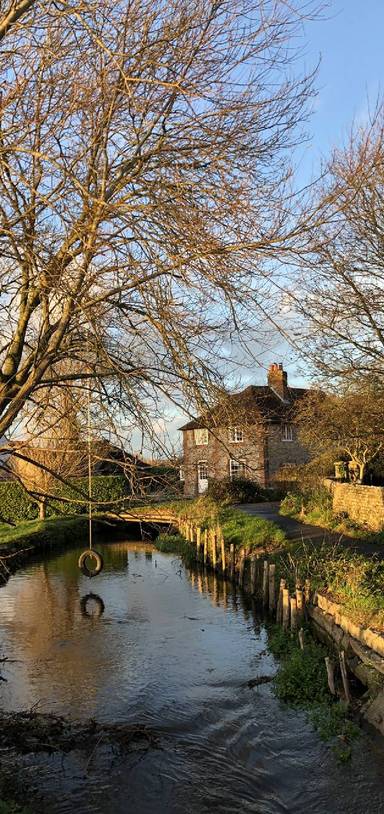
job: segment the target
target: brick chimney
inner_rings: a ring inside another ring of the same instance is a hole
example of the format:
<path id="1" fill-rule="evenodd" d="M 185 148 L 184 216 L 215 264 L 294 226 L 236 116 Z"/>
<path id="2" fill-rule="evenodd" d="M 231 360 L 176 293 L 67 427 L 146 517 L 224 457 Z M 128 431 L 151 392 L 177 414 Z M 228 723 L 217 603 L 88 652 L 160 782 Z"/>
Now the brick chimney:
<path id="1" fill-rule="evenodd" d="M 269 366 L 268 375 L 268 386 L 284 401 L 288 401 L 289 399 L 287 379 L 287 373 L 283 369 L 283 364 L 273 363 Z"/>

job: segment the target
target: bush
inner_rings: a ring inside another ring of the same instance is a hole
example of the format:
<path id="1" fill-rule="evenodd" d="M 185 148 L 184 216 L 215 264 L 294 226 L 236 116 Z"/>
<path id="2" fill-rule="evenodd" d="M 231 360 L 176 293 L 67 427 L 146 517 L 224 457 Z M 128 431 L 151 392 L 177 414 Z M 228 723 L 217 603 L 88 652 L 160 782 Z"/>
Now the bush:
<path id="1" fill-rule="evenodd" d="M 302 508 L 303 502 L 303 495 L 293 492 L 288 492 L 288 493 L 281 503 L 280 506 L 280 514 L 287 516 L 296 516 L 300 514 Z"/>
<path id="2" fill-rule="evenodd" d="M 92 477 L 92 497 L 94 502 L 93 511 L 100 512 L 108 510 L 117 512 L 124 507 L 124 500 L 127 496 L 129 489 L 129 485 L 127 479 L 122 475 L 101 475 Z M 73 485 L 84 494 L 84 502 L 78 491 L 69 485 L 61 485 L 58 490 L 58 493 L 69 502 L 57 500 L 51 501 L 49 503 L 47 514 L 48 516 L 60 514 L 83 514 L 87 512 L 88 504 L 86 497 L 88 493 L 88 479 L 84 477 L 72 480 Z"/>
<path id="3" fill-rule="evenodd" d="M 0 481 L 0 520 L 9 523 L 16 523 L 37 518 L 38 514 L 38 504 L 17 481 Z M 97 512 L 108 510 L 113 511 L 118 511 L 123 508 L 128 489 L 128 482 L 123 475 L 115 476 L 93 476 L 92 481 L 92 492 L 95 503 L 93 510 Z M 69 485 L 60 484 L 57 492 L 69 501 L 53 500 L 49 502 L 47 509 L 47 516 L 82 514 L 87 513 L 88 505 L 86 497 L 88 490 L 88 478 L 73 479 L 73 483 L 84 495 L 84 501 L 78 491 Z"/>
<path id="4" fill-rule="evenodd" d="M 22 486 L 16 481 L 0 481 L 0 519 L 5 522 L 10 523 L 17 523 L 22 521 L 35 519 L 38 515 L 38 508 L 36 502 L 34 502 Z"/>
<path id="5" fill-rule="evenodd" d="M 208 487 L 208 496 L 219 503 L 227 504 L 238 503 L 246 503 L 259 502 L 265 500 L 265 493 L 259 483 L 243 478 L 219 480 L 210 480 Z"/>

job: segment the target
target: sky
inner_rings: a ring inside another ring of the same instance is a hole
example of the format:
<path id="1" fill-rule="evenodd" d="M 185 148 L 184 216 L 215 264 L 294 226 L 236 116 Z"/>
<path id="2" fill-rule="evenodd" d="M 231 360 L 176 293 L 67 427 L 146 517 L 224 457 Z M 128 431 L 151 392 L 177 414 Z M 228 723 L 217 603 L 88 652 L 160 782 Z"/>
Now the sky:
<path id="1" fill-rule="evenodd" d="M 313 105 L 313 113 L 306 128 L 310 139 L 297 152 L 298 183 L 304 186 L 319 174 L 321 162 L 326 160 L 333 147 L 345 144 L 353 124 L 364 124 L 368 122 L 370 109 L 374 109 L 378 95 L 384 95 L 384 0 L 330 0 L 328 8 L 323 11 L 321 20 L 306 22 L 303 34 L 301 63 L 303 70 L 311 70 L 321 59 L 316 84 L 318 93 Z M 282 362 L 288 371 L 289 383 L 293 386 L 306 386 L 309 382 L 292 352 L 275 337 L 271 344 L 271 349 L 263 354 L 262 361 L 263 367 L 240 375 L 244 386 L 251 383 L 266 384 L 266 369 L 272 361 Z M 164 426 L 157 428 L 160 436 L 168 434 L 177 442 L 177 428 L 185 422 L 182 416 L 168 416 L 164 421 Z"/>
<path id="2" fill-rule="evenodd" d="M 315 84 L 318 92 L 313 104 L 313 112 L 307 126 L 308 141 L 297 150 L 297 184 L 304 186 L 319 175 L 321 164 L 326 161 L 335 146 L 342 147 L 347 141 L 353 125 L 366 125 L 369 120 L 369 112 L 374 110 L 379 95 L 384 97 L 384 0 L 330 0 L 328 8 L 322 12 L 322 19 L 306 23 L 304 32 L 302 62 L 305 69 L 311 70 L 320 58 L 318 74 Z M 273 361 L 283 362 L 292 385 L 304 386 L 310 383 L 288 347 L 276 341 L 271 352 L 264 355 L 263 362 L 266 368 Z M 255 376 L 255 383 L 265 383 L 266 372 L 260 369 Z M 249 374 L 246 383 L 250 383 Z"/>

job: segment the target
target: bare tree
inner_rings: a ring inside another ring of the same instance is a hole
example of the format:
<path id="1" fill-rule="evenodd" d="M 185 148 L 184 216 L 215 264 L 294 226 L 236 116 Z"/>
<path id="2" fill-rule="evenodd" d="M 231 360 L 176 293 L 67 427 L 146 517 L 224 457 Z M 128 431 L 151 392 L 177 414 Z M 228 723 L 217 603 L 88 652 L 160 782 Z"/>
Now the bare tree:
<path id="1" fill-rule="evenodd" d="M 375 460 L 384 446 L 384 434 L 382 430 L 384 422 L 384 391 L 378 387 L 376 382 L 371 381 L 370 385 L 360 389 L 347 389 L 341 394 L 325 394 L 318 391 L 309 392 L 308 396 L 301 402 L 298 409 L 297 420 L 301 440 L 315 456 L 321 458 L 328 457 L 333 453 L 335 461 L 341 455 L 358 466 L 360 483 L 364 481 L 367 466 Z"/>
<path id="2" fill-rule="evenodd" d="M 288 4 L 281 0 L 224 0 L 163 2 L 159 0 L 42 3 L 13 0 L 0 15 L 0 69 L 4 79 L 0 111 L 0 320 L 2 340 L 0 351 L 0 436 L 8 433 L 40 395 L 58 387 L 82 388 L 88 382 L 103 409 L 113 409 L 121 422 L 151 433 L 153 416 L 162 409 L 164 399 L 177 404 L 207 404 L 220 381 L 228 336 L 245 336 L 256 329 L 267 297 L 271 259 L 284 256 L 301 227 L 293 220 L 289 159 L 291 147 L 299 140 L 314 77 L 292 75 L 292 41 L 304 16 L 314 12 L 314 5 L 303 0 Z"/>
<path id="3" fill-rule="evenodd" d="M 302 275 L 296 285 L 295 309 L 300 315 L 300 324 L 296 332 L 301 338 L 301 349 L 309 355 L 318 371 L 326 377 L 357 380 L 374 375 L 382 380 L 384 375 L 384 107 L 379 107 L 370 125 L 366 129 L 356 128 L 345 150 L 335 151 L 318 194 L 318 222 L 309 232 L 306 252 L 302 256 Z"/>

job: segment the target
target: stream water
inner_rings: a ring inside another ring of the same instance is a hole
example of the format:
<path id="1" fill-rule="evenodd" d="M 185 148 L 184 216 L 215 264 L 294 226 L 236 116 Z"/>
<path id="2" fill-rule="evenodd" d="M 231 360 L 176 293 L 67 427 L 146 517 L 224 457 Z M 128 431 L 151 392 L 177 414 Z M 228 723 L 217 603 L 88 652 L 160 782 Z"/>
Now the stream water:
<path id="1" fill-rule="evenodd" d="M 339 765 L 331 749 L 320 741 L 303 713 L 287 709 L 275 699 L 270 683 L 250 689 L 247 682 L 260 675 L 272 675 L 277 667 L 268 651 L 265 628 L 248 601 L 216 577 L 187 571 L 176 557 L 159 553 L 149 544 L 119 542 L 98 546 L 105 558 L 104 572 L 90 582 L 77 568 L 78 551 L 74 549 L 48 557 L 42 562 L 30 564 L 13 576 L 0 591 L 0 651 L 10 659 L 1 671 L 7 682 L 0 682 L 1 706 L 8 710 L 34 709 L 62 714 L 74 719 L 145 724 L 160 735 L 160 747 L 143 754 L 117 756 L 101 743 L 91 756 L 79 751 L 64 755 L 39 754 L 18 759 L 26 780 L 40 795 L 40 811 L 61 814 L 200 814 L 207 812 L 278 814 L 282 812 L 330 814 L 377 814 L 384 812 L 384 742 L 377 736 L 363 732 L 349 764 Z M 100 598 L 86 603 L 80 601 L 91 591 Z"/>

